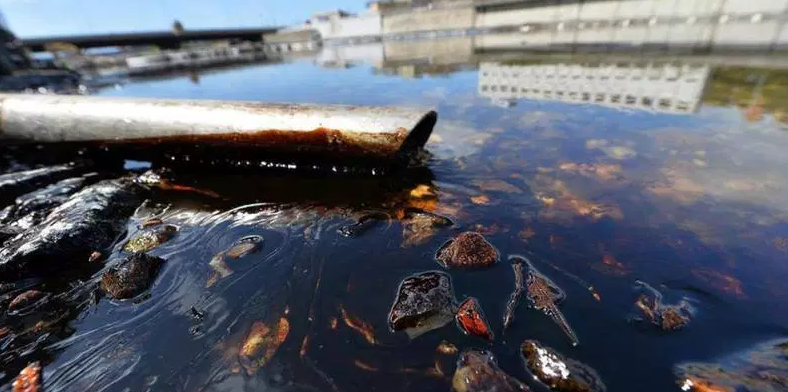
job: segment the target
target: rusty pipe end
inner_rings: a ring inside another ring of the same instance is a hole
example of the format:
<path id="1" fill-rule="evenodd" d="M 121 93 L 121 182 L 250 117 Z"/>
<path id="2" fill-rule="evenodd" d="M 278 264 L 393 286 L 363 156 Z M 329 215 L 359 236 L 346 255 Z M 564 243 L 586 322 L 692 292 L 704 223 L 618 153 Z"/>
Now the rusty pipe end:
<path id="1" fill-rule="evenodd" d="M 437 111 L 431 110 L 423 116 L 411 130 L 406 138 L 402 143 L 398 151 L 397 155 L 401 157 L 409 155 L 418 150 L 424 147 L 428 140 L 438 119 Z"/>

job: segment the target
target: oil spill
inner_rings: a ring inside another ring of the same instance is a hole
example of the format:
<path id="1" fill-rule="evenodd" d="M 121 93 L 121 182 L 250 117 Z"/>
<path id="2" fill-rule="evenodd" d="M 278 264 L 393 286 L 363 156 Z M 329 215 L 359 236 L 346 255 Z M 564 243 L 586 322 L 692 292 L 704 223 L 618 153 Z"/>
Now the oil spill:
<path id="1" fill-rule="evenodd" d="M 475 51 L 476 63 L 459 68 L 431 64 L 402 62 L 326 70 L 311 62 L 233 69 L 205 75 L 200 86 L 178 79 L 131 83 L 103 94 L 150 96 L 166 92 L 172 96 L 285 101 L 437 106 L 442 117 L 417 166 L 405 170 L 305 159 L 303 163 L 283 153 L 263 155 L 252 145 L 241 151 L 219 146 L 212 150 L 182 143 L 136 151 L 130 146 L 73 150 L 73 146 L 0 146 L 0 178 L 18 178 L 0 191 L 4 241 L 0 254 L 22 263 L 0 274 L 0 390 L 9 390 L 19 372 L 38 361 L 46 391 L 97 390 L 193 391 L 232 390 L 352 391 L 499 390 L 547 390 L 549 381 L 536 381 L 523 359 L 521 343 L 534 340 L 593 390 L 600 388 L 589 368 L 609 391 L 657 392 L 703 388 L 780 390 L 784 336 L 788 322 L 786 239 L 788 235 L 788 162 L 783 70 L 707 65 L 708 77 L 691 79 L 705 87 L 695 103 L 679 112 L 631 107 L 621 110 L 591 102 L 582 105 L 557 98 L 499 98 L 522 86 L 500 74 L 493 93 L 488 64 L 526 76 L 530 70 L 598 69 L 600 59 L 575 53 L 561 57 L 517 54 Z M 96 292 L 104 273 L 129 254 L 122 247 L 139 233 L 167 225 L 177 226 L 177 233 L 146 253 L 166 260 L 143 291 L 124 301 Z M 521 254 L 523 262 L 483 262 L 484 268 L 436 268 L 435 251 L 464 232 L 476 232 L 503 258 Z M 470 296 L 483 306 L 494 342 L 466 335 L 452 324 L 461 300 Z M 122 168 L 138 151 L 161 180 L 138 193 L 113 184 L 142 170 Z M 660 72 L 670 66 L 656 58 L 630 56 L 623 62 L 637 71 Z M 53 236 L 60 222 L 101 222 L 79 229 L 79 236 Z M 676 59 L 677 84 L 704 59 Z M 7 311 L 11 301 L 31 289 L 46 295 L 26 305 Z M 21 181 L 24 172 L 61 166 L 66 170 Z M 47 189 L 55 203 L 18 202 Z M 23 242 L 40 249 L 34 260 L 21 258 Z M 402 80 L 392 74 L 417 76 L 429 72 L 443 75 Z M 27 203 L 41 216 L 12 211 Z M 763 109 L 756 115 L 746 114 L 753 101 Z M 637 280 L 650 283 L 659 294 L 637 286 Z M 61 193 L 75 177 L 86 181 Z M 298 87 L 281 74 L 298 74 Z M 67 204 L 77 212 L 62 219 Z M 345 238 L 341 228 L 358 223 Z M 572 347 L 574 331 L 583 344 Z M 642 83 L 666 83 L 642 77 Z"/>

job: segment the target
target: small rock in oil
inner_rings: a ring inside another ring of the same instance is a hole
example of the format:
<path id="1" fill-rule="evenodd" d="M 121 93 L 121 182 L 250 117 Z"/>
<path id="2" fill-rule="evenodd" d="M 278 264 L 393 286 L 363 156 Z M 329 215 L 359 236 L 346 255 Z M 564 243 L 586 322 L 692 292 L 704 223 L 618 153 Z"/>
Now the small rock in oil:
<path id="1" fill-rule="evenodd" d="M 480 337 L 487 340 L 493 340 L 494 336 L 491 330 L 477 299 L 470 297 L 462 302 L 457 312 L 456 317 L 457 324 L 464 333 Z"/>
<path id="2" fill-rule="evenodd" d="M 135 253 L 128 256 L 122 260 L 115 266 L 103 273 L 100 282 L 100 288 L 110 297 L 116 299 L 129 299 L 141 293 L 149 288 L 156 277 L 162 264 L 165 263 L 163 259 L 141 253 Z"/>
<path id="3" fill-rule="evenodd" d="M 227 257 L 234 259 L 239 259 L 257 251 L 263 246 L 263 237 L 256 235 L 249 235 L 251 236 L 244 237 L 240 239 L 231 247 L 224 252 Z"/>
<path id="4" fill-rule="evenodd" d="M 401 283 L 394 303 L 389 313 L 389 327 L 395 331 L 406 331 L 410 337 L 414 338 L 431 330 L 442 327 L 451 321 L 456 309 L 456 302 L 450 277 L 446 273 L 435 271 L 429 271 L 407 277 Z"/>
<path id="5" fill-rule="evenodd" d="M 178 231 L 177 227 L 173 225 L 164 225 L 147 229 L 139 233 L 127 241 L 123 248 L 126 252 L 146 252 L 151 250 L 172 239 Z"/>
<path id="6" fill-rule="evenodd" d="M 607 389 L 596 372 L 586 365 L 574 360 L 566 358 L 562 355 L 548 347 L 543 346 L 536 341 L 528 340 L 522 344 L 521 349 L 526 368 L 537 379 L 553 391 L 558 392 L 603 392 Z"/>
<path id="7" fill-rule="evenodd" d="M 529 388 L 523 383 L 506 373 L 498 367 L 497 362 L 493 355 L 485 351 L 469 350 L 462 353 L 457 363 L 457 367 L 452 380 L 452 386 L 454 391 L 459 392 L 504 392 L 529 391 Z"/>
<path id="8" fill-rule="evenodd" d="M 491 266 L 499 260 L 499 252 L 481 234 L 474 232 L 464 232 L 446 243 L 437 251 L 436 258 L 444 267 L 465 268 L 482 268 Z"/>

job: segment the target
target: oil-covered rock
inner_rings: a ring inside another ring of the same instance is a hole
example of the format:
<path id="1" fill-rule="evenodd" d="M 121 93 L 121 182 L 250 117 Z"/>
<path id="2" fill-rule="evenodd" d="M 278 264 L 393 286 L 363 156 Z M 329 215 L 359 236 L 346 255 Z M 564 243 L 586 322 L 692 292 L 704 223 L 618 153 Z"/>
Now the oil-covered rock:
<path id="1" fill-rule="evenodd" d="M 456 315 L 457 324 L 464 333 L 480 337 L 487 340 L 493 340 L 494 336 L 492 330 L 491 330 L 477 299 L 473 297 L 468 297 L 460 305 Z"/>
<path id="2" fill-rule="evenodd" d="M 407 277 L 401 282 L 393 305 L 389 313 L 388 321 L 391 329 L 395 331 L 405 331 L 413 338 L 434 329 L 440 328 L 450 322 L 454 317 L 456 306 L 456 302 L 450 277 L 445 273 L 437 271 L 429 271 Z"/>
<path id="3" fill-rule="evenodd" d="M 52 208 L 65 202 L 69 196 L 81 188 L 92 176 L 86 177 L 76 177 L 65 179 L 41 189 L 17 197 L 14 204 L 10 205 L 0 212 L 0 224 L 8 224 L 25 216 L 34 212 L 43 211 L 47 212 Z"/>
<path id="4" fill-rule="evenodd" d="M 682 363 L 675 367 L 674 371 L 677 377 L 677 383 L 682 391 L 695 392 L 737 392 L 741 391 L 754 392 L 775 392 L 788 390 L 788 342 L 784 339 L 759 344 L 744 351 L 732 354 L 708 363 L 694 362 Z"/>
<path id="5" fill-rule="evenodd" d="M 210 260 L 209 264 L 215 272 L 211 276 L 208 281 L 206 286 L 210 287 L 220 280 L 235 273 L 228 263 L 229 260 L 234 260 L 241 259 L 262 249 L 264 245 L 264 237 L 257 235 L 250 235 L 238 239 L 233 245 L 217 254 Z"/>
<path id="6" fill-rule="evenodd" d="M 275 325 L 268 325 L 261 321 L 255 321 L 252 325 L 241 346 L 239 352 L 239 360 L 242 366 L 246 369 L 247 373 L 251 375 L 258 369 L 266 365 L 276 353 L 278 349 L 288 336 L 290 329 L 290 325 L 289 321 L 286 317 L 282 316 Z"/>
<path id="7" fill-rule="evenodd" d="M 468 350 L 463 352 L 457 362 L 457 368 L 452 379 L 452 386 L 454 391 L 459 392 L 502 392 L 529 391 L 529 388 L 523 383 L 506 373 L 498 367 L 496 359 L 492 354 L 485 351 L 475 350 Z"/>
<path id="8" fill-rule="evenodd" d="M 22 370 L 15 380 L 12 385 L 12 392 L 43 392 L 44 389 L 42 383 L 42 368 L 38 361 L 30 364 Z"/>
<path id="9" fill-rule="evenodd" d="M 506 330 L 514 320 L 515 316 L 514 315 L 523 293 L 525 289 L 524 271 L 528 264 L 524 258 L 519 256 L 511 256 L 510 259 L 514 276 L 515 287 L 510 296 L 505 307 L 505 310 L 503 318 L 503 329 Z"/>
<path id="10" fill-rule="evenodd" d="M 531 307 L 542 312 L 555 322 L 567 336 L 575 346 L 579 344 L 578 338 L 558 306 L 566 297 L 565 293 L 554 283 L 548 278 L 537 270 L 525 258 L 524 260 L 528 265 L 528 272 L 526 280 L 526 290 L 528 299 Z"/>
<path id="11" fill-rule="evenodd" d="M 17 277 L 31 275 L 43 275 L 68 268 L 75 262 L 87 260 L 92 252 L 109 247 L 115 239 L 125 228 L 126 220 L 140 203 L 144 188 L 130 180 L 125 179 L 106 180 L 85 188 L 70 197 L 61 205 L 52 210 L 41 223 L 8 240 L 0 253 L 0 279 L 6 281 Z"/>
<path id="12" fill-rule="evenodd" d="M 15 314 L 24 313 L 38 304 L 44 302 L 50 296 L 49 294 L 35 289 L 31 289 L 18 294 L 8 305 L 7 310 L 9 314 Z"/>
<path id="13" fill-rule="evenodd" d="M 436 258 L 445 268 L 478 268 L 489 267 L 498 261 L 499 257 L 498 251 L 481 234 L 474 232 L 463 232 L 453 239 L 445 243 L 436 253 Z"/>
<path id="14" fill-rule="evenodd" d="M 172 239 L 177 234 L 178 230 L 176 226 L 168 224 L 162 224 L 145 229 L 136 234 L 124 244 L 123 249 L 128 252 L 146 252 L 151 250 Z"/>
<path id="15" fill-rule="evenodd" d="M 520 346 L 526 367 L 533 376 L 552 390 L 556 392 L 602 392 L 607 389 L 597 373 L 593 369 L 582 363 L 565 357 L 551 348 L 542 345 L 538 342 L 531 340 L 527 340 Z"/>
<path id="16" fill-rule="evenodd" d="M 418 210 L 408 210 L 405 214 L 402 224 L 402 235 L 403 239 L 402 246 L 405 247 L 420 245 L 425 243 L 442 229 L 448 227 L 453 226 L 454 223 L 449 218 L 429 212 Z"/>
<path id="17" fill-rule="evenodd" d="M 49 184 L 58 180 L 64 178 L 73 173 L 75 166 L 69 165 L 58 165 L 4 174 L 0 175 L 0 205 L 10 201 L 19 195 L 35 190 L 39 186 Z"/>
<path id="18" fill-rule="evenodd" d="M 663 331 L 673 331 L 683 329 L 691 322 L 693 314 L 693 310 L 690 304 L 685 299 L 675 304 L 665 304 L 662 293 L 643 282 L 638 282 L 638 287 L 641 293 L 635 303 L 636 308 L 638 309 L 643 319 Z"/>
<path id="19" fill-rule="evenodd" d="M 158 257 L 147 255 L 143 253 L 135 253 L 120 260 L 117 265 L 111 267 L 101 275 L 100 288 L 110 297 L 116 299 L 129 299 L 141 293 L 150 287 L 158 274 L 164 260 Z"/>

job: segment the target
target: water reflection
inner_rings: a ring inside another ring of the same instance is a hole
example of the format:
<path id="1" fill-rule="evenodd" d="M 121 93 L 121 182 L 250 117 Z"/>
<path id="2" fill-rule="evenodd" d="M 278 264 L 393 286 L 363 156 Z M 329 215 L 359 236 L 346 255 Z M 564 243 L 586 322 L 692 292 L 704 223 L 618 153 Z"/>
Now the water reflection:
<path id="1" fill-rule="evenodd" d="M 737 106 L 747 121 L 761 121 L 765 113 L 772 114 L 776 120 L 785 123 L 788 118 L 788 110 L 779 89 L 788 82 L 783 54 L 769 55 L 769 48 L 753 48 L 750 55 L 744 56 L 721 51 L 717 54 L 687 54 L 674 50 L 642 54 L 639 48 L 628 50 L 620 48 L 612 53 L 606 53 L 608 49 L 577 53 L 559 52 L 545 54 L 507 45 L 502 42 L 516 41 L 519 34 L 506 34 L 459 37 L 421 41 L 370 43 L 361 45 L 326 47 L 315 57 L 315 63 L 324 67 L 345 66 L 365 64 L 373 67 L 373 73 L 408 78 L 444 75 L 473 71 L 477 72 L 479 96 L 488 98 L 493 105 L 507 108 L 515 106 L 518 100 L 550 100 L 607 106 L 616 108 L 680 114 L 697 112 L 703 103 L 715 106 Z"/>
<path id="2" fill-rule="evenodd" d="M 642 65 L 632 64 L 621 66 L 610 64 L 593 65 L 589 64 L 504 65 L 496 63 L 481 63 L 479 71 L 479 94 L 507 107 L 513 106 L 516 99 L 538 99 L 556 100 L 573 103 L 593 103 L 597 105 L 625 109 L 644 110 L 671 113 L 691 113 L 697 111 L 710 71 L 709 66 L 681 66 L 646 64 Z"/>

